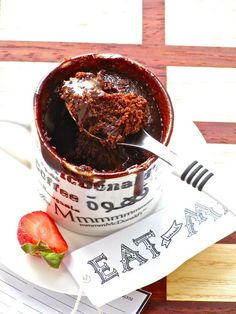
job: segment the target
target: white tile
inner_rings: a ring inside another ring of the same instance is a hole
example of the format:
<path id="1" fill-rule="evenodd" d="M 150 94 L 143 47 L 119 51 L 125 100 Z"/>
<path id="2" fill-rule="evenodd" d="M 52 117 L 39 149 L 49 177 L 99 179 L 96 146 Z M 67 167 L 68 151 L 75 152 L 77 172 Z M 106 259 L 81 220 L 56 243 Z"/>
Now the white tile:
<path id="1" fill-rule="evenodd" d="M 0 119 L 11 119 L 16 120 L 20 122 L 29 122 L 31 118 L 33 105 L 33 96 L 36 89 L 40 81 L 52 68 L 56 66 L 56 63 L 28 62 L 0 62 Z"/>
<path id="2" fill-rule="evenodd" d="M 84 1 L 74 0 L 42 0 L 38 1 L 26 0 L 1 0 L 0 30 L 0 39 L 7 40 L 53 41 L 76 42 L 113 43 L 119 43 L 142 44 L 142 0 L 88 0 Z"/>
<path id="3" fill-rule="evenodd" d="M 230 171 L 228 172 L 234 171 L 235 176 L 236 174 L 236 162 L 235 164 L 236 158 L 236 144 L 208 144 L 208 149 L 210 153 L 212 159 L 217 167 L 217 168 L 222 169 L 227 169 Z"/>
<path id="4" fill-rule="evenodd" d="M 226 189 L 228 185 L 229 186 L 235 186 L 236 168 L 236 162 L 235 164 L 236 156 L 236 144 L 208 144 L 207 146 L 209 154 L 209 156 L 211 159 L 213 163 L 212 164 L 212 168 L 209 168 L 219 179 Z"/>
<path id="5" fill-rule="evenodd" d="M 167 69 L 167 89 L 174 104 L 189 112 L 192 120 L 197 121 L 205 121 L 236 122 L 236 93 L 235 89 L 236 83 L 236 68 L 219 68 L 197 67 L 179 67 L 169 66 Z"/>
<path id="6" fill-rule="evenodd" d="M 236 47 L 236 0 L 165 0 L 166 16 L 166 44 L 171 45 L 207 46 L 215 46 Z"/>

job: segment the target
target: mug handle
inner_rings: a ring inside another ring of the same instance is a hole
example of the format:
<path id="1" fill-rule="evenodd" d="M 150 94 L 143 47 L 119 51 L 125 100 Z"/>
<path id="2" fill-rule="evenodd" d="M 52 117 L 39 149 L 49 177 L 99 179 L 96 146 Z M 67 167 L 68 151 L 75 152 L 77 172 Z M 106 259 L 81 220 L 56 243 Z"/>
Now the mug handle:
<path id="1" fill-rule="evenodd" d="M 32 167 L 32 161 L 21 153 L 20 154 L 17 150 L 5 148 L 0 142 L 0 150 L 2 150 L 2 151 L 10 156 L 29 169 L 33 168 Z M 0 119 L 0 124 L 10 124 L 21 127 L 27 131 L 28 135 L 31 135 L 32 133 L 32 128 L 30 124 L 25 123 L 17 121 L 6 119 Z"/>

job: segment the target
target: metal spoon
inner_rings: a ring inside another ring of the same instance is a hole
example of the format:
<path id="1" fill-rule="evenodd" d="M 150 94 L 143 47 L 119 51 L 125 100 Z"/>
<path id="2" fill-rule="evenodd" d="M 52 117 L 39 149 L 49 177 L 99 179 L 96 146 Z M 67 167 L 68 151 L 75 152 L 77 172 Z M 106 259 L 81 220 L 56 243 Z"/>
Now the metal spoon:
<path id="1" fill-rule="evenodd" d="M 125 143 L 118 143 L 118 145 L 135 147 L 147 150 L 153 153 L 171 166 L 172 166 L 172 173 L 188 184 L 190 184 L 193 188 L 197 188 L 198 190 L 203 192 L 231 211 L 236 216 L 236 211 L 232 211 L 236 206 L 236 201 L 234 197 L 235 192 L 230 190 L 231 186 L 227 186 L 227 177 L 221 180 L 195 159 L 189 160 L 185 160 L 181 158 L 176 154 L 168 149 L 165 145 L 156 140 L 143 129 L 141 129 L 138 133 L 131 137 L 127 137 Z"/>
<path id="2" fill-rule="evenodd" d="M 134 135 L 127 137 L 125 142 L 121 143 L 116 143 L 119 145 L 136 147 L 138 148 L 147 150 L 153 153 L 157 156 L 162 159 L 172 167 L 172 173 L 193 187 L 203 192 L 230 210 L 236 207 L 235 202 L 233 198 L 234 192 L 230 192 L 229 188 L 225 189 L 225 179 L 224 186 L 222 186 L 221 181 L 215 177 L 213 173 L 209 171 L 206 167 L 196 160 L 185 160 L 180 158 L 163 144 L 156 140 L 143 129 Z M 94 138 L 102 143 L 107 141 L 92 134 L 83 127 L 83 120 L 79 115 L 79 119 L 75 115 L 73 108 L 66 103 L 66 106 L 72 118 L 83 131 L 92 138 Z M 88 110 L 85 106 L 85 111 Z"/>

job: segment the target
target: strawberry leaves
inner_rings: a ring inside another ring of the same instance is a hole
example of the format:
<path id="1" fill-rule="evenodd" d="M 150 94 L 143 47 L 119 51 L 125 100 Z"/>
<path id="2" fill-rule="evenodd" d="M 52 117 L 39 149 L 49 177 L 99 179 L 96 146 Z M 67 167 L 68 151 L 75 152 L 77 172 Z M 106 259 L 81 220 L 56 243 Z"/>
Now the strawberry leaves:
<path id="1" fill-rule="evenodd" d="M 36 245 L 30 244 L 31 243 L 26 243 L 23 245 L 21 247 L 25 253 L 32 255 L 34 255 L 41 256 L 51 267 L 55 268 L 59 268 L 60 265 L 65 253 L 56 253 L 49 249 L 47 245 L 41 241 Z"/>
<path id="2" fill-rule="evenodd" d="M 23 251 L 28 254 L 41 257 L 44 260 L 53 268 L 59 268 L 62 260 L 68 250 L 68 246 L 65 240 L 59 230 L 57 226 L 50 216 L 46 212 L 40 211 L 35 211 L 27 214 L 22 217 L 19 222 L 17 232 L 17 237 Z"/>

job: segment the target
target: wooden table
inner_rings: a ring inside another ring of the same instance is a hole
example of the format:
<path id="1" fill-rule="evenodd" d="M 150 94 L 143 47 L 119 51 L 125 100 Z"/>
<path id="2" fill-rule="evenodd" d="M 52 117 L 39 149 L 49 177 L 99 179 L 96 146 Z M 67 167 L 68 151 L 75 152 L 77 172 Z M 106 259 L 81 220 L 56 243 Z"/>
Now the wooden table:
<path id="1" fill-rule="evenodd" d="M 219 166 L 230 164 L 235 172 L 236 144 L 235 86 L 236 82 L 236 48 L 235 1 L 226 0 L 216 1 L 210 0 L 200 1 L 168 0 L 143 0 L 143 33 L 142 44 L 109 44 L 54 41 L 34 41 L 12 40 L 0 40 L 0 62 L 31 62 L 35 63 L 58 62 L 67 57 L 90 52 L 108 52 L 119 53 L 130 57 L 148 66 L 161 80 L 165 84 L 175 105 L 188 104 L 194 122 L 202 133 Z M 145 288 L 152 292 L 152 297 L 143 311 L 144 314 L 159 313 L 236 313 L 236 231 L 229 236 L 193 258 L 167 277 Z M 214 38 L 210 37 L 214 31 L 211 24 L 216 22 L 215 11 L 221 12 L 221 7 L 223 16 L 219 15 L 219 23 L 226 23 L 230 20 L 235 28 L 227 36 L 222 33 Z M 186 20 L 186 25 L 180 27 L 181 19 L 197 7 L 200 13 L 199 20 L 199 29 L 201 23 L 208 25 L 202 34 L 195 24 L 196 33 L 191 32 L 191 23 L 196 23 L 196 16 Z M 223 269 L 228 269 L 227 274 L 221 275 Z M 190 26 L 190 36 L 186 33 Z M 197 269 L 201 273 L 201 277 L 196 273 Z M 205 18 L 208 11 L 209 21 Z M 226 13 L 230 14 L 227 20 Z M 181 40 L 181 31 L 184 36 Z M 221 96 L 221 101 L 217 98 Z"/>

